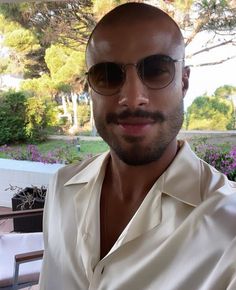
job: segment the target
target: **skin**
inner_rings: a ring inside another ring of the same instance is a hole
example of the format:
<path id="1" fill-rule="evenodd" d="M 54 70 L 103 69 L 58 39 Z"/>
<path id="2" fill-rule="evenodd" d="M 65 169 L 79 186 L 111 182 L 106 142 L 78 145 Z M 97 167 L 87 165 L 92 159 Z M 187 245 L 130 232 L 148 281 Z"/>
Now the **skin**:
<path id="1" fill-rule="evenodd" d="M 177 152 L 177 142 L 176 137 L 181 127 L 183 120 L 183 100 L 188 87 L 189 70 L 181 62 L 175 64 L 176 71 L 174 81 L 168 86 L 160 90 L 152 90 L 146 87 L 138 77 L 135 67 L 131 65 L 126 66 L 126 80 L 119 93 L 112 96 L 103 96 L 93 91 L 91 92 L 95 121 L 98 131 L 105 141 L 111 146 L 111 157 L 106 172 L 101 194 L 101 202 L 100 206 L 101 212 L 101 258 L 108 252 L 133 215 L 156 180 L 166 169 L 174 158 Z M 111 25 L 100 25 L 94 33 L 87 50 L 87 64 L 88 68 L 97 63 L 109 61 L 126 64 L 135 63 L 146 56 L 158 53 L 168 55 L 175 59 L 181 59 L 184 55 L 184 45 L 178 29 L 167 17 L 149 17 L 142 20 L 138 18 L 132 21 L 128 18 Z M 146 113 L 145 117 L 139 117 L 140 111 Z M 153 115 L 158 116 L 154 121 Z M 124 118 L 120 117 L 124 114 Z"/>

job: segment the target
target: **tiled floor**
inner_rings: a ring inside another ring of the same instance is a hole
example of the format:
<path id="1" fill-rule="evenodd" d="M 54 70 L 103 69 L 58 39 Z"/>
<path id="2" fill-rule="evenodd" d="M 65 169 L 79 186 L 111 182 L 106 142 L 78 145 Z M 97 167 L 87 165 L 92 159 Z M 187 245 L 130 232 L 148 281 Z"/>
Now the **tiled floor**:
<path id="1" fill-rule="evenodd" d="M 3 233 L 8 233 L 12 231 L 13 231 L 13 223 L 12 219 L 8 219 L 6 220 L 0 220 L 0 234 Z M 21 289 L 24 290 L 37 290 L 39 289 L 38 285 L 36 285 L 29 287 Z M 11 208 L 3 207 L 0 206 L 0 213 L 3 213 L 8 211 L 12 209 Z"/>

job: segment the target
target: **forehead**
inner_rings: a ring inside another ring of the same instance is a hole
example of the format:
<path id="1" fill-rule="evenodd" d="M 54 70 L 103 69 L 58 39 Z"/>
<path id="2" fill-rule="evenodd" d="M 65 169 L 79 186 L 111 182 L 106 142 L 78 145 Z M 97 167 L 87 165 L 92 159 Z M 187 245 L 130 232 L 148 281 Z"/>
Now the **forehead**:
<path id="1" fill-rule="evenodd" d="M 88 68 L 97 63 L 106 61 L 110 61 L 124 63 L 134 63 L 146 56 L 158 53 L 168 55 L 174 58 L 179 58 L 183 57 L 183 44 L 177 27 L 164 19 L 162 20 L 153 20 L 146 21 L 137 21 L 130 23 L 121 23 L 116 25 L 99 27 L 95 32 L 91 39 L 87 52 L 87 64 Z"/>

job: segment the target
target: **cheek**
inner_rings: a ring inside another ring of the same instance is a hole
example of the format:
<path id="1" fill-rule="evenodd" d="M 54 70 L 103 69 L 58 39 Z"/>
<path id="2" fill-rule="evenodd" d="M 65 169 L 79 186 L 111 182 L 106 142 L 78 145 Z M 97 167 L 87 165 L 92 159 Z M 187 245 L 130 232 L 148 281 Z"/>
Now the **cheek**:
<path id="1" fill-rule="evenodd" d="M 165 111 L 167 112 L 180 103 L 183 99 L 182 92 L 182 87 L 180 83 L 178 82 L 173 81 L 169 86 L 165 88 L 160 91 L 153 92 L 150 96 L 150 107 L 164 112 Z"/>
<path id="2" fill-rule="evenodd" d="M 104 115 L 111 110 L 114 106 L 114 99 L 111 97 L 107 96 L 103 96 L 96 93 L 95 92 L 91 92 L 91 97 L 93 106 L 93 110 L 94 114 L 101 116 Z"/>
<path id="3" fill-rule="evenodd" d="M 103 106 L 102 105 L 102 97 L 98 94 L 94 92 L 91 92 L 91 96 L 93 108 L 95 110 L 99 110 L 99 107 Z"/>

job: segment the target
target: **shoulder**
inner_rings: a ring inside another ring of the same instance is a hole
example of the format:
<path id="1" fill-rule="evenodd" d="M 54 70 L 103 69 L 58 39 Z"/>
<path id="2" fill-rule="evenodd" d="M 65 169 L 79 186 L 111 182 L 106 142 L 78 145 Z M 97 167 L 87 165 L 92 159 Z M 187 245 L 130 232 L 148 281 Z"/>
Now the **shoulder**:
<path id="1" fill-rule="evenodd" d="M 85 168 L 96 159 L 101 155 L 99 154 L 92 157 L 86 159 L 80 162 L 74 164 L 68 165 L 59 169 L 56 174 L 54 178 L 57 179 L 59 179 L 63 184 L 67 182 L 69 180 L 75 175 L 77 174 Z"/>

